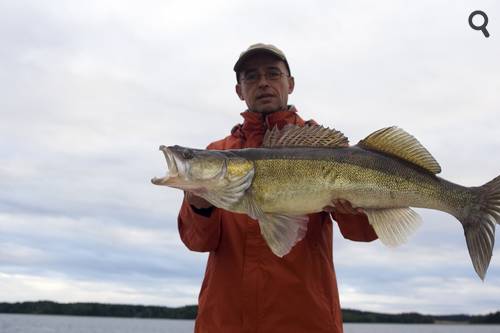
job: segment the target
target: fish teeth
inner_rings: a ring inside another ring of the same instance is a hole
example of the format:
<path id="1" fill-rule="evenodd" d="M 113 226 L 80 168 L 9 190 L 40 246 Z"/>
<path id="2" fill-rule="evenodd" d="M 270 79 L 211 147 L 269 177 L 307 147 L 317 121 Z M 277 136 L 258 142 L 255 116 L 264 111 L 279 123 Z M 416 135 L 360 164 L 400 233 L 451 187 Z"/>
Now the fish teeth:
<path id="1" fill-rule="evenodd" d="M 164 178 L 174 177 L 178 175 L 178 170 L 177 165 L 174 154 L 173 153 L 168 147 L 162 145 L 161 147 L 160 145 L 160 149 L 164 154 L 166 160 L 168 171 L 167 169 L 167 174 Z"/>

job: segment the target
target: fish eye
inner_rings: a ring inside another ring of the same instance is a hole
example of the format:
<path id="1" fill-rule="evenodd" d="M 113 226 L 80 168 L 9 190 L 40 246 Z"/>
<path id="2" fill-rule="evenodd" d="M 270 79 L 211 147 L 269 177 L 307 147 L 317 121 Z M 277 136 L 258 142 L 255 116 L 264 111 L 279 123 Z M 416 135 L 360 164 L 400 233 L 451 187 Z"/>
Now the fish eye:
<path id="1" fill-rule="evenodd" d="M 189 149 L 186 149 L 182 151 L 182 157 L 187 160 L 190 159 L 191 159 L 195 156 L 194 155 L 193 151 Z"/>

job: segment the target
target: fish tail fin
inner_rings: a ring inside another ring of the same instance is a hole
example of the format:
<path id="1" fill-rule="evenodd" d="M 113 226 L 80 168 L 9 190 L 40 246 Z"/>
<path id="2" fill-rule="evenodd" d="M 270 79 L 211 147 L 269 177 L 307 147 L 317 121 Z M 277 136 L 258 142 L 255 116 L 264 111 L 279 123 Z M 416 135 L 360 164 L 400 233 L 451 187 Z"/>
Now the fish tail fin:
<path id="1" fill-rule="evenodd" d="M 495 238 L 495 224 L 500 224 L 500 175 L 496 178 L 480 187 L 472 187 L 473 198 L 469 204 L 465 208 L 462 215 L 458 217 L 463 226 L 467 245 L 474 268 L 479 276 L 483 281 L 491 259 Z"/>

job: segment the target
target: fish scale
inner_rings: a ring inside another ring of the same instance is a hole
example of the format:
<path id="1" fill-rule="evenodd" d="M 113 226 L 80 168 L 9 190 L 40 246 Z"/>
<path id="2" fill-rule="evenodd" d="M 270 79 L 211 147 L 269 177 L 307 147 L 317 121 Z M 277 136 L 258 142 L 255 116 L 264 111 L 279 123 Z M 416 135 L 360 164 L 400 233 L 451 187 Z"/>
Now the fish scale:
<path id="1" fill-rule="evenodd" d="M 428 173 L 423 173 L 417 168 L 409 167 L 404 163 L 379 154 L 367 151 L 361 153 L 358 148 L 328 149 L 312 152 L 305 148 L 296 148 L 295 152 L 296 158 L 291 159 L 290 151 L 275 149 L 272 156 L 266 156 L 268 151 L 235 151 L 229 152 L 249 160 L 254 159 L 255 174 L 251 189 L 253 197 L 265 212 L 303 214 L 320 211 L 334 199 L 342 198 L 350 201 L 355 207 L 372 208 L 403 207 L 411 206 L 443 210 L 449 213 L 457 213 L 451 209 L 458 205 L 456 201 L 467 195 L 466 188 L 451 183 Z M 346 156 L 352 156 L 351 150 L 355 150 L 357 158 L 349 160 Z M 297 203 L 295 199 L 302 199 Z M 231 209 L 239 209 L 235 206 Z"/>

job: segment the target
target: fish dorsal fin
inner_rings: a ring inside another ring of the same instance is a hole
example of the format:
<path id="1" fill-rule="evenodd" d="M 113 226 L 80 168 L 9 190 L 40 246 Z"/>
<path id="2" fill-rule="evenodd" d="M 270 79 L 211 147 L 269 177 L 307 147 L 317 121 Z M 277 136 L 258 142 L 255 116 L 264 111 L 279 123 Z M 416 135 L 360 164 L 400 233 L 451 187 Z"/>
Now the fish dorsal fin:
<path id="1" fill-rule="evenodd" d="M 392 155 L 412 163 L 421 167 L 433 174 L 437 174 L 441 172 L 441 167 L 435 159 L 421 143 L 414 137 L 400 128 L 394 126 L 381 129 L 373 133 L 358 143 L 360 147 L 378 151 Z"/>
<path id="2" fill-rule="evenodd" d="M 317 125 L 307 125 L 303 126 L 291 125 L 287 125 L 280 130 L 276 126 L 271 130 L 267 131 L 264 137 L 262 147 L 268 148 L 285 147 L 327 147 L 329 148 L 348 147 L 348 139 L 339 131 L 321 126 Z"/>

